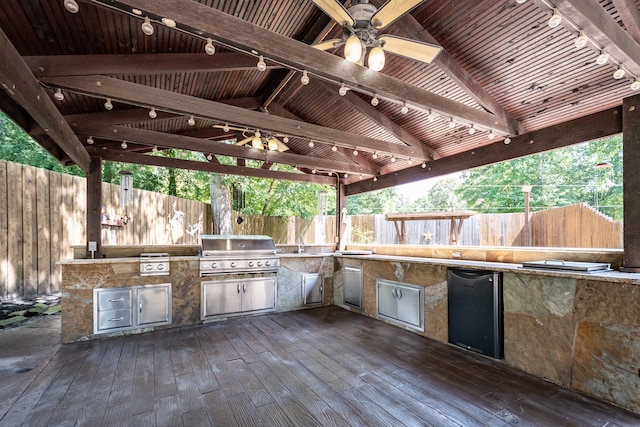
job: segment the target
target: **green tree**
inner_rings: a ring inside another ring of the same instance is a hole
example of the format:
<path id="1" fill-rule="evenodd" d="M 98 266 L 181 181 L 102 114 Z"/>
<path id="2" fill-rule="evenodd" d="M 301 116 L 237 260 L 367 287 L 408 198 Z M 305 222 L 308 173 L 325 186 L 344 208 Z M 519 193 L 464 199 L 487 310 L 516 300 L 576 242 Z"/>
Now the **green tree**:
<path id="1" fill-rule="evenodd" d="M 466 204 L 457 197 L 456 191 L 460 184 L 460 179 L 457 177 L 449 177 L 439 181 L 428 190 L 425 195 L 416 199 L 410 206 L 411 212 L 434 212 L 441 211 L 462 210 L 466 208 Z"/>
<path id="2" fill-rule="evenodd" d="M 357 215 L 380 214 L 402 212 L 409 212 L 409 201 L 404 195 L 398 194 L 394 187 L 385 189 L 351 196 L 347 198 L 347 211 L 349 215 Z"/>

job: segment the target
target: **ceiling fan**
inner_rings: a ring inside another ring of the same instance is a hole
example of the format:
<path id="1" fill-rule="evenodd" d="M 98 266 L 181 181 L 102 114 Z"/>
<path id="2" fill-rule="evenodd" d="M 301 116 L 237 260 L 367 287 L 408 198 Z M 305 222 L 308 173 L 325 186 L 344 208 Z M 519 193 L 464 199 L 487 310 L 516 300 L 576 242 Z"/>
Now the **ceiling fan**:
<path id="1" fill-rule="evenodd" d="M 257 131 L 251 136 L 247 136 L 245 132 L 243 132 L 244 139 L 236 142 L 235 145 L 240 146 L 250 143 L 253 148 L 262 149 L 267 149 L 270 151 L 276 151 L 283 152 L 289 150 L 289 148 L 283 142 L 276 138 L 276 135 L 268 133 L 263 134 L 259 131 Z M 285 136 L 286 140 L 288 138 Z"/>
<path id="2" fill-rule="evenodd" d="M 345 8 L 339 0 L 312 0 L 316 5 L 340 25 L 343 29 L 343 38 L 328 40 L 314 45 L 315 49 L 326 50 L 344 45 L 344 55 L 347 60 L 364 65 L 365 55 L 367 59 L 367 66 L 374 71 L 381 71 L 385 64 L 385 52 L 394 54 L 429 64 L 443 48 L 439 46 L 391 35 L 378 35 L 379 31 L 383 30 L 425 0 L 388 0 L 379 10 L 367 0 L 353 0 L 349 10 Z M 369 47 L 369 55 L 365 54 Z"/>

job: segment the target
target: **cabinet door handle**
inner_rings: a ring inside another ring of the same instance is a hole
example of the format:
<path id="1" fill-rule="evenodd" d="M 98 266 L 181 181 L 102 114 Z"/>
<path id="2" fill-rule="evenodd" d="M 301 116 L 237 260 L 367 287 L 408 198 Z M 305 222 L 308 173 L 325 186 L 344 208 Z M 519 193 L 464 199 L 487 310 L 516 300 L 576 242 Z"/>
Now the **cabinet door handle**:
<path id="1" fill-rule="evenodd" d="M 323 293 L 323 285 L 321 285 L 320 288 L 320 293 Z"/>
<path id="2" fill-rule="evenodd" d="M 397 288 L 393 288 L 392 291 L 392 296 L 395 300 L 397 297 Z"/>
<path id="3" fill-rule="evenodd" d="M 143 302 L 141 299 L 139 302 L 139 313 L 142 313 L 143 309 Z"/>
<path id="4" fill-rule="evenodd" d="M 107 319 L 108 322 L 116 322 L 124 320 L 125 319 L 121 316 L 122 317 L 114 318 Z"/>
<path id="5" fill-rule="evenodd" d="M 107 299 L 108 302 L 123 302 L 124 300 L 124 298 L 122 297 L 118 298 L 112 299 Z"/>
<path id="6" fill-rule="evenodd" d="M 246 283 L 244 283 L 242 284 L 243 288 L 243 293 L 246 293 Z"/>
<path id="7" fill-rule="evenodd" d="M 240 294 L 240 283 L 238 283 L 237 286 L 237 293 Z"/>
<path id="8" fill-rule="evenodd" d="M 395 289 L 397 289 L 397 293 L 399 301 L 401 298 L 402 300 L 402 290 L 398 288 Z"/>

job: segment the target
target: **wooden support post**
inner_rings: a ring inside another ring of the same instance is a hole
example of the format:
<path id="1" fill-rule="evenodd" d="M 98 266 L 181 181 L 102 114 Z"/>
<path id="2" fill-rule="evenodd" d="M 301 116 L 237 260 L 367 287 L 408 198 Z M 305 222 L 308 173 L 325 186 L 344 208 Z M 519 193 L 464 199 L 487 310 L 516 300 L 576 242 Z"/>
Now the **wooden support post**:
<path id="1" fill-rule="evenodd" d="M 87 258 L 95 257 L 102 258 L 101 249 L 102 244 L 101 239 L 101 223 L 100 219 L 102 202 L 102 161 L 101 157 L 90 157 L 90 170 L 86 177 L 87 195 L 86 226 L 86 232 L 87 240 L 86 247 L 87 251 L 86 254 Z M 95 252 L 92 254 L 90 246 L 95 242 Z"/>
<path id="2" fill-rule="evenodd" d="M 336 198 L 336 233 L 335 242 L 337 245 L 337 249 L 342 249 L 346 246 L 346 242 L 342 241 L 345 237 L 346 227 L 347 226 L 346 221 L 346 198 L 345 187 L 343 183 L 338 183 L 336 189 L 337 193 Z"/>
<path id="3" fill-rule="evenodd" d="M 622 112 L 623 142 L 623 203 L 624 209 L 623 234 L 624 250 L 622 271 L 640 273 L 640 227 L 636 226 L 640 214 L 640 175 L 638 171 L 640 164 L 640 121 L 640 94 L 629 98 L 624 99 Z"/>

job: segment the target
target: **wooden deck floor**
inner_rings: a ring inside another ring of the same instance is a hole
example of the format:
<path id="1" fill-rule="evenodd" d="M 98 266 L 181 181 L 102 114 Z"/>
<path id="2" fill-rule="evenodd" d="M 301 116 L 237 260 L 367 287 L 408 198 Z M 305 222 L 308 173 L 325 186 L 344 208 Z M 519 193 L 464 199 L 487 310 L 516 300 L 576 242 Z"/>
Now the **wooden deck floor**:
<path id="1" fill-rule="evenodd" d="M 334 307 L 232 320 L 205 325 L 61 346 L 47 364 L 25 384 L 19 395 L 0 407 L 0 426 L 208 426 L 212 425 L 231 426 L 345 426 L 476 426 L 589 426 L 640 425 L 640 417 L 617 408 L 582 396 L 463 350 L 430 340 L 372 319 Z M 0 377 L 0 389 L 9 394 L 12 372 Z"/>

